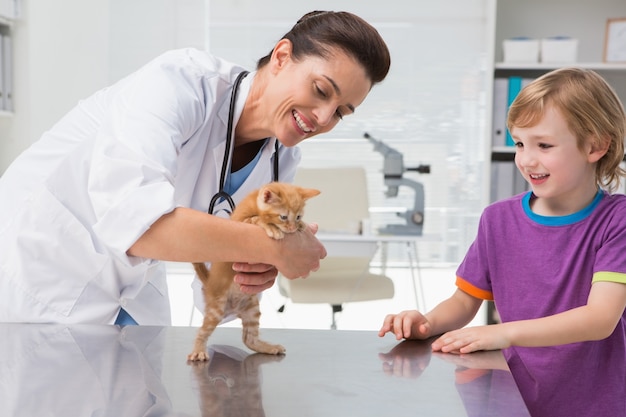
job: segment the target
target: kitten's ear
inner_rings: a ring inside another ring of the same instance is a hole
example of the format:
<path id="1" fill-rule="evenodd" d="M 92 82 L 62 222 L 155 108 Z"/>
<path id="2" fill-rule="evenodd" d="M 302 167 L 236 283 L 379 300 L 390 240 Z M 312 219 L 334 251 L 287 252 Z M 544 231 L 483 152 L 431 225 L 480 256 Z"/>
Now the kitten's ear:
<path id="1" fill-rule="evenodd" d="M 257 198 L 257 205 L 259 208 L 263 208 L 274 202 L 279 198 L 277 194 L 272 191 L 269 187 L 262 187 L 259 191 Z"/>
<path id="2" fill-rule="evenodd" d="M 305 188 L 301 188 L 301 196 L 306 200 L 318 195 L 322 192 L 321 191 L 316 189 Z"/>

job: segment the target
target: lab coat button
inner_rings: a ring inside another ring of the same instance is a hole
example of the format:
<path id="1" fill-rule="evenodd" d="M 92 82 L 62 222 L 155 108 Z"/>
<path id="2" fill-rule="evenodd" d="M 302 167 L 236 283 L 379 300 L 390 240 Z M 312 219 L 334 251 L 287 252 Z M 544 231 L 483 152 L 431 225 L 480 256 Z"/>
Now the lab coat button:
<path id="1" fill-rule="evenodd" d="M 127 304 L 127 300 L 126 298 L 122 298 L 121 297 L 120 302 L 121 307 L 126 308 L 128 303 Z"/>

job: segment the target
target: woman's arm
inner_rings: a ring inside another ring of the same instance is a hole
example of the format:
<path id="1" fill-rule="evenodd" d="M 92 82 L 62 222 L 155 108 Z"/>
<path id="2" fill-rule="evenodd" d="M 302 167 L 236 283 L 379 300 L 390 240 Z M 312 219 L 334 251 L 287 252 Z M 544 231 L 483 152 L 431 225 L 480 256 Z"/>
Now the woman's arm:
<path id="1" fill-rule="evenodd" d="M 158 219 L 127 251 L 128 255 L 146 258 L 182 262 L 213 262 L 218 261 L 255 263 L 263 263 L 273 265 L 284 275 L 289 278 L 294 278 L 308 275 L 310 271 L 319 269 L 319 260 L 327 256 L 323 246 L 310 230 L 288 234 L 281 240 L 273 240 L 258 226 L 216 217 L 196 210 L 179 207 Z"/>

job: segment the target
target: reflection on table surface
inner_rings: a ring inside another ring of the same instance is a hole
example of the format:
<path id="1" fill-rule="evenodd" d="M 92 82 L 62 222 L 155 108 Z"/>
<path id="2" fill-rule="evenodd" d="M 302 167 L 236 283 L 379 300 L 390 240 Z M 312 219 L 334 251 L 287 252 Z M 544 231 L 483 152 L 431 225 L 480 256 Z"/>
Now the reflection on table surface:
<path id="1" fill-rule="evenodd" d="M 209 340 L 210 361 L 205 363 L 187 363 L 186 356 L 191 349 L 196 329 L 183 327 L 119 326 L 77 326 L 0 324 L 0 416 L 272 416 L 443 416 L 529 416 L 508 370 L 489 370 L 501 362 L 501 352 L 492 352 L 493 356 L 476 356 L 481 360 L 464 363 L 463 358 L 431 353 L 429 342 L 406 341 L 398 344 L 391 336 L 379 338 L 375 332 L 349 331 L 262 329 L 262 337 L 269 341 L 283 344 L 288 349 L 285 357 L 252 353 L 241 343 L 241 328 L 218 328 Z"/>

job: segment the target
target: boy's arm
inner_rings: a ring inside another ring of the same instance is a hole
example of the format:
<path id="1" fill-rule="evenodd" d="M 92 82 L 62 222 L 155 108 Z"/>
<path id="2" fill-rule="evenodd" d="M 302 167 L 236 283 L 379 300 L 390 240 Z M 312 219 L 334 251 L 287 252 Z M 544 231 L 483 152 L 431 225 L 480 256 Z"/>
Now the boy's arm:
<path id="1" fill-rule="evenodd" d="M 456 329 L 465 325 L 471 321 L 480 307 L 482 300 L 474 297 L 458 289 L 450 298 L 449 298 L 439 304 L 432 310 L 428 313 L 424 315 L 416 310 L 407 310 L 397 314 L 390 314 L 385 317 L 383 324 L 378 334 L 381 337 L 390 332 L 394 334 L 397 340 L 403 339 L 426 339 L 432 336 L 441 334 L 446 331 Z"/>
<path id="2" fill-rule="evenodd" d="M 550 346 L 578 342 L 604 339 L 611 335 L 623 314 L 626 307 L 626 284 L 611 282 L 596 282 L 592 286 L 586 305 L 551 316 L 538 319 L 507 323 L 504 329 L 513 346 Z"/>
<path id="3" fill-rule="evenodd" d="M 470 295 L 462 290 L 457 289 L 453 295 L 439 304 L 424 316 L 430 325 L 430 335 L 438 335 L 448 331 L 461 328 L 466 325 L 474 318 L 480 307 L 483 301 Z"/>
<path id="4" fill-rule="evenodd" d="M 626 284 L 612 282 L 596 282 L 592 286 L 586 305 L 550 316 L 536 319 L 516 321 L 489 326 L 471 327 L 449 332 L 445 334 L 433 343 L 433 349 L 445 352 L 454 352 L 467 353 L 479 350 L 489 350 L 506 348 L 510 346 L 524 346 L 528 347 L 551 346 L 578 342 L 604 339 L 612 333 L 623 314 L 626 304 Z"/>

